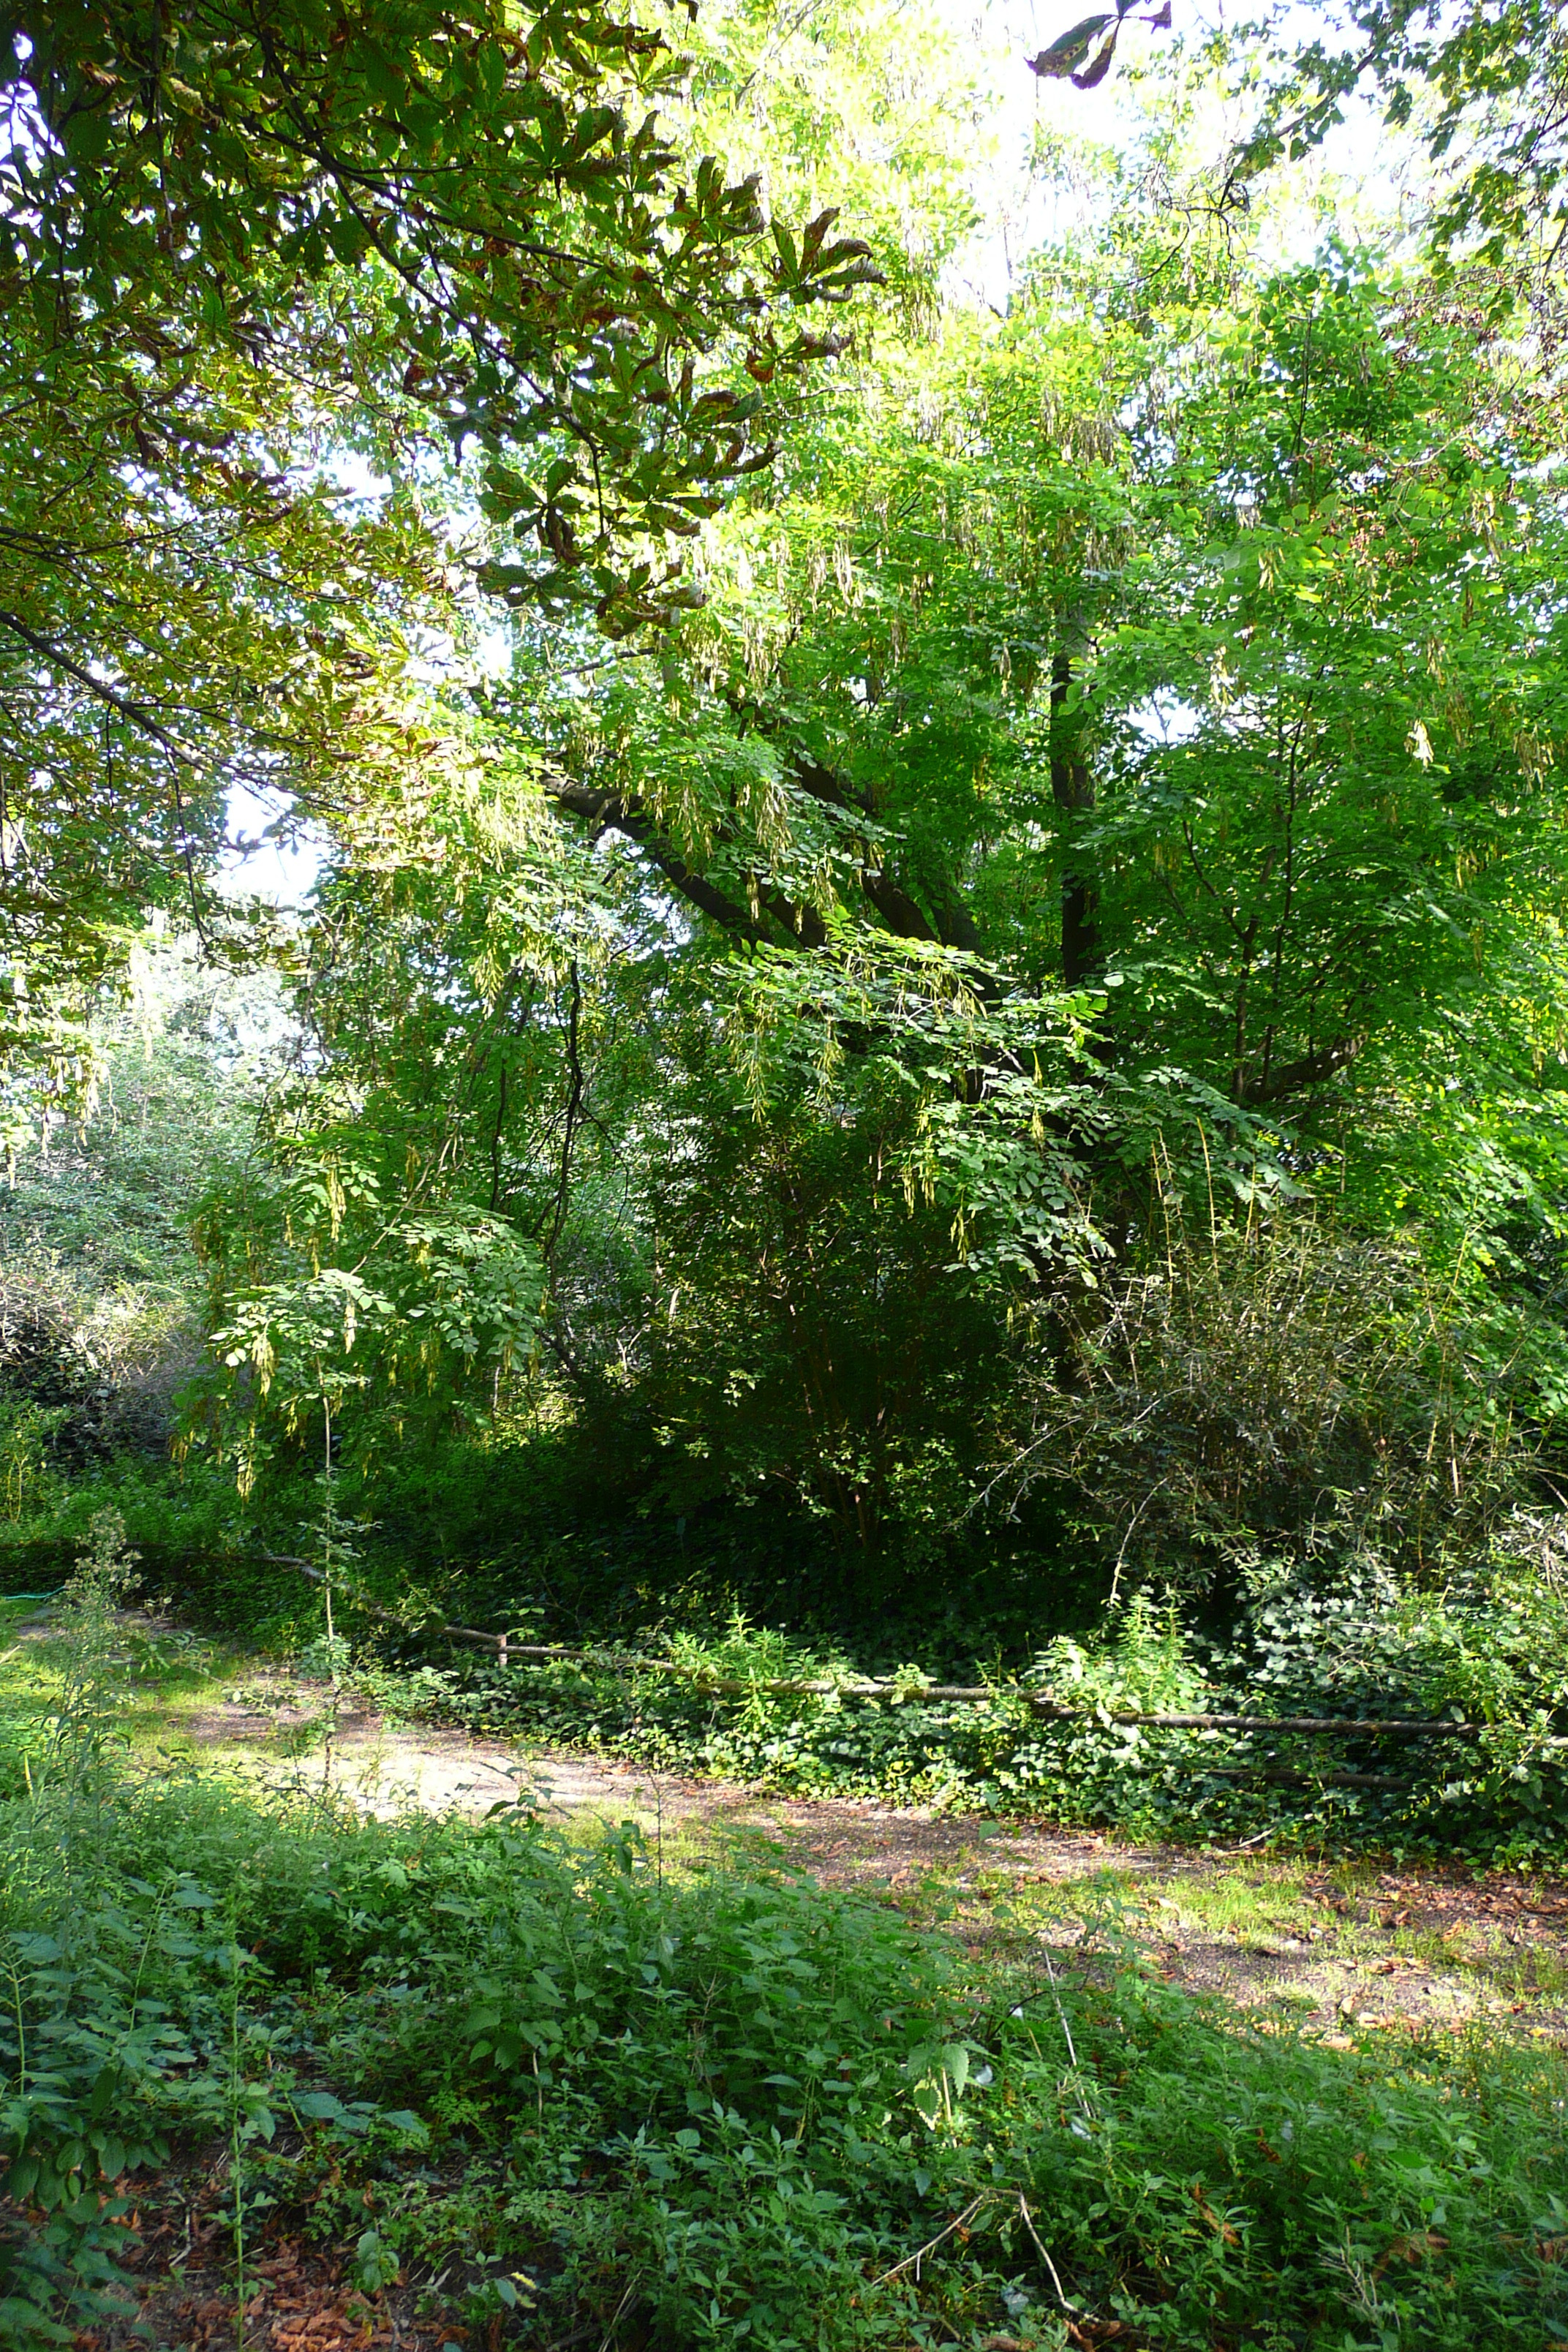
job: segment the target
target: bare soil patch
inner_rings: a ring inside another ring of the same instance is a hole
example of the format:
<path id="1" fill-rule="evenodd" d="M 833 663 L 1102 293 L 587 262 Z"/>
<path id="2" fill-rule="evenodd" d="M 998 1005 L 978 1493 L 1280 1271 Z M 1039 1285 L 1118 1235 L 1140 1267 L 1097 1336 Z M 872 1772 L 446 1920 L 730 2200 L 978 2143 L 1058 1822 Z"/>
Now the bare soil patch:
<path id="1" fill-rule="evenodd" d="M 1133 1949 L 1167 1981 L 1279 2014 L 1333 2040 L 1373 2026 L 1454 2031 L 1478 2024 L 1568 2042 L 1568 1884 L 1526 1876 L 1448 1869 L 1388 1869 L 1261 1853 L 1136 1846 L 1089 1831 L 839 1800 L 804 1801 L 732 1783 L 657 1771 L 603 1756 L 549 1750 L 384 1718 L 321 1683 L 257 1674 L 216 1698 L 209 1684 L 188 1703 L 166 1690 L 152 1701 L 157 1749 L 169 1760 L 200 1755 L 271 1784 L 324 1790 L 384 1819 L 408 1810 L 483 1815 L 498 1806 L 521 1805 L 564 1824 L 634 1827 L 680 1868 L 732 1849 L 951 1927 L 973 1947 L 1034 1943 L 1056 1956 Z M 47 1620 L 15 1629 L 23 1642 L 47 1638 Z"/>
<path id="2" fill-rule="evenodd" d="M 419 2294 L 403 2283 L 368 2294 L 356 2285 L 342 2255 L 264 2217 L 247 2228 L 243 2331 L 240 2324 L 226 2154 L 209 2150 L 209 2160 L 169 2168 L 142 2183 L 140 2201 L 129 2215 L 120 2261 L 135 2295 L 135 2309 L 75 2334 L 75 2352 L 231 2352 L 242 2341 L 249 2352 L 435 2352 L 445 2343 L 462 2340 L 469 2333 L 439 2319 L 421 2320 Z"/>
<path id="3" fill-rule="evenodd" d="M 1477 2022 L 1568 2040 L 1568 1885 L 1514 1874 L 1328 1864 L 1268 1855 L 1131 1845 L 1093 1832 L 841 1800 L 802 1801 L 727 1782 L 652 1770 L 603 1756 L 534 1750 L 439 1729 L 392 1726 L 365 1712 L 338 1716 L 330 1743 L 317 1736 L 330 1693 L 298 1686 L 238 1693 L 183 1727 L 195 1744 L 253 1755 L 268 1773 L 328 1774 L 356 1804 L 384 1816 L 406 1807 L 480 1814 L 498 1804 L 521 1803 L 563 1823 L 630 1824 L 679 1864 L 726 1847 L 808 1873 L 821 1884 L 890 1903 L 917 1919 L 947 1923 L 973 1945 L 1032 1939 L 1055 1954 L 1131 1945 L 1170 1982 L 1279 2013 L 1332 2039 L 1374 2025 L 1450 2031 Z"/>

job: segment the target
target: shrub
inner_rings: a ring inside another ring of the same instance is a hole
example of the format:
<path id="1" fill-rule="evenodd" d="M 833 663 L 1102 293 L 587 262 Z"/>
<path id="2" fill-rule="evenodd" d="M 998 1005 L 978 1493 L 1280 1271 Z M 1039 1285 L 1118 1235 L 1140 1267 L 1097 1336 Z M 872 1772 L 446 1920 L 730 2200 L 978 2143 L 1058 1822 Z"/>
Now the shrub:
<path id="1" fill-rule="evenodd" d="M 1199 1585 L 1268 1554 L 1331 1579 L 1369 1549 L 1390 1560 L 1403 1576 L 1431 1582 L 1481 1551 L 1527 1492 L 1531 1454 L 1520 1424 L 1547 1334 L 1542 1318 L 1435 1287 L 1415 1256 L 1300 1215 L 1244 1225 L 1215 1223 L 1201 1239 L 1177 1223 L 1047 1329 L 1050 1341 L 1022 1369 L 1016 1403 L 988 1494 L 1013 1506 L 1038 1485 L 1070 1491 L 1074 1517 L 1113 1570 L 1112 1592 L 1143 1581 Z"/>

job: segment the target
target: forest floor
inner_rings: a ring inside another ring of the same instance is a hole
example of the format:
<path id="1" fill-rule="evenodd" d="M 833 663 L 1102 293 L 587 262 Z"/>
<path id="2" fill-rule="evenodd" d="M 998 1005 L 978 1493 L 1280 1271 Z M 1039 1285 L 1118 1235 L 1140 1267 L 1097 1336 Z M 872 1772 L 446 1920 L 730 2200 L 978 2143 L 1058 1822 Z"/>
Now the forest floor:
<path id="1" fill-rule="evenodd" d="M 1333 2042 L 1369 2027 L 1457 2032 L 1477 2023 L 1568 2044 L 1568 1883 L 1461 1868 L 1401 1867 L 1290 1853 L 1142 1846 L 1043 1822 L 899 1810 L 865 1801 L 795 1799 L 716 1780 L 686 1778 L 592 1755 L 542 1750 L 389 1718 L 250 1658 L 216 1655 L 174 1629 L 146 1625 L 160 1662 L 128 1727 L 133 1745 L 154 1769 L 197 1760 L 298 1789 L 328 1790 L 370 1812 L 485 1811 L 515 1802 L 591 1836 L 630 1821 L 670 1871 L 709 1868 L 727 1852 L 893 1906 L 917 1924 L 946 1927 L 973 1948 L 1033 1939 L 1050 1953 L 1137 1957 L 1167 1981 L 1275 2014 Z M 13 1626 L 14 1659 L 48 1644 L 47 1618 Z"/>
<path id="2" fill-rule="evenodd" d="M 1568 1885 L 1520 1874 L 1405 1867 L 1284 1853 L 1145 1846 L 1045 1822 L 944 1814 L 844 1800 L 805 1801 L 733 1783 L 650 1770 L 604 1756 L 535 1749 L 377 1713 L 358 1692 L 297 1676 L 157 1621 L 130 1615 L 121 1623 L 135 1666 L 121 1726 L 140 1770 L 177 1778 L 194 1767 L 384 1816 L 521 1808 L 591 1841 L 631 1822 L 660 1871 L 691 1876 L 732 1859 L 791 1873 L 895 1908 L 914 1925 L 946 1929 L 975 1958 L 1033 1947 L 1066 1972 L 1099 1974 L 1131 1961 L 1170 1983 L 1243 2007 L 1336 2048 L 1412 2036 L 1521 2036 L 1568 2050 Z M 140 2184 L 127 2263 L 141 2316 L 81 2331 L 76 2352 L 124 2352 L 133 2340 L 212 2352 L 238 2341 L 227 2149 L 194 2148 Z M 249 2261 L 244 2341 L 274 2352 L 431 2352 L 476 2334 L 425 2325 L 414 2290 L 401 2283 L 367 2296 L 345 2249 L 292 2233 L 280 2217 L 263 2225 Z M 50 1616 L 0 1602 L 0 1710 L 18 1718 L 47 1712 L 58 1664 Z M 1073 2327 L 1075 2345 L 1101 2340 Z"/>

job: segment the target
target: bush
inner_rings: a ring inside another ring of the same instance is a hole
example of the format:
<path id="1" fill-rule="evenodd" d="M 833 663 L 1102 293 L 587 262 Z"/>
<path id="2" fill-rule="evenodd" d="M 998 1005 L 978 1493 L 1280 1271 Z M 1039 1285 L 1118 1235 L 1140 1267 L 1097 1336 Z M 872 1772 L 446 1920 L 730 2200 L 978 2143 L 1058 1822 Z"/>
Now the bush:
<path id="1" fill-rule="evenodd" d="M 0 1458 L 13 1464 L 3 1497 L 5 1516 L 16 1520 L 51 1472 L 74 1468 L 117 1452 L 165 1454 L 175 1419 L 175 1399 L 201 1360 L 194 1318 L 184 1307 L 143 1285 L 99 1289 L 49 1255 L 14 1259 L 0 1275 Z"/>
<path id="2" fill-rule="evenodd" d="M 1073 1519 L 1100 1549 L 1121 1591 L 1143 1582 L 1203 1588 L 1266 1555 L 1287 1558 L 1300 1572 L 1332 1580 L 1371 1549 L 1407 1579 L 1436 1583 L 1457 1563 L 1477 1558 L 1529 1491 L 1532 1448 L 1522 1434 L 1544 1358 L 1561 1343 L 1548 1318 L 1433 1283 L 1415 1256 L 1301 1214 L 1192 1234 L 1176 1222 L 1055 1322 L 1020 1376 L 988 1494 L 1012 1505 L 1041 1485 L 1071 1494 Z"/>

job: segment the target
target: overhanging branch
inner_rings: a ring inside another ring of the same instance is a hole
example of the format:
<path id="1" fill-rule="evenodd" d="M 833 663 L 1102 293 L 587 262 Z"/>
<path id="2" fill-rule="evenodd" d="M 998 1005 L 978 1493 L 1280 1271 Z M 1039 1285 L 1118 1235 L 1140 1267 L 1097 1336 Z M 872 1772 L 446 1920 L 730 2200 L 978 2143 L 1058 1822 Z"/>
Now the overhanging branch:
<path id="1" fill-rule="evenodd" d="M 779 943 L 775 934 L 743 906 L 687 864 L 663 837 L 648 814 L 620 796 L 560 779 L 546 785 L 548 795 L 559 804 L 599 825 L 618 831 L 642 847 L 679 894 L 732 936 L 755 945 Z M 758 887 L 755 903 L 787 936 L 788 943 L 812 950 L 825 945 L 827 928 L 815 907 L 791 900 L 777 888 Z"/>
<path id="2" fill-rule="evenodd" d="M 146 708 L 100 679 L 49 640 L 33 630 L 17 614 L 0 607 L 0 623 L 42 659 L 68 676 L 106 706 L 152 737 L 171 759 L 189 766 L 191 758 Z"/>
<path id="3" fill-rule="evenodd" d="M 548 796 L 560 806 L 598 826 L 619 832 L 641 846 L 680 896 L 733 936 L 755 946 L 769 942 L 771 933 L 748 910 L 689 866 L 661 837 L 648 817 L 615 794 L 557 778 L 546 786 Z"/>

